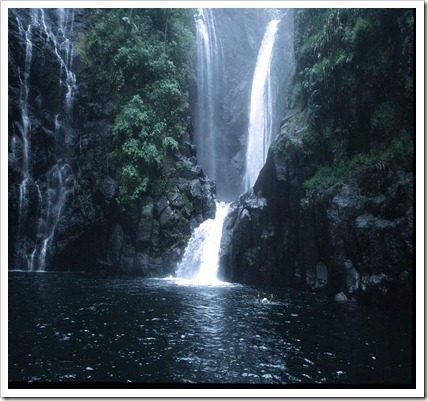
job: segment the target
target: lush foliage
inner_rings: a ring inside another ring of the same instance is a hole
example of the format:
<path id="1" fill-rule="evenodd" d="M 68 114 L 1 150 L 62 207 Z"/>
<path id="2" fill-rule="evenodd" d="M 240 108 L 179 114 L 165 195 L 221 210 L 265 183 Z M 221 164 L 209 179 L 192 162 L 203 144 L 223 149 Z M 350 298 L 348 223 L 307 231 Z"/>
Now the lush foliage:
<path id="1" fill-rule="evenodd" d="M 314 175 L 303 183 L 303 187 L 307 190 L 312 190 L 316 188 L 321 188 L 328 187 L 337 183 L 345 181 L 347 177 L 348 171 L 348 164 L 343 161 L 339 163 L 334 165 L 324 164 L 318 166 Z"/>
<path id="2" fill-rule="evenodd" d="M 414 143 L 414 25 L 415 21 L 413 10 L 409 9 L 303 9 L 296 12 L 296 32 L 295 37 L 297 70 L 300 75 L 290 99 L 292 104 L 297 104 L 298 100 L 308 107 L 309 115 L 305 140 L 311 152 L 316 153 L 320 164 L 314 179 L 305 186 L 310 187 L 324 177 L 327 184 L 334 179 L 341 181 L 347 177 L 343 170 L 356 155 L 366 154 L 366 160 L 403 161 L 399 149 L 392 150 L 393 144 L 401 143 L 403 137 L 411 147 Z M 401 153 L 409 154 L 409 145 Z"/>
<path id="3" fill-rule="evenodd" d="M 137 201 L 142 194 L 160 187 L 165 179 L 162 169 L 169 157 L 175 152 L 179 151 L 187 133 L 187 83 L 192 71 L 192 58 L 194 47 L 192 9 L 93 9 L 90 14 L 88 33 L 80 39 L 79 48 L 91 67 L 98 91 L 107 90 L 113 94 L 113 101 L 116 111 L 113 130 L 114 146 L 114 155 L 120 167 L 119 188 L 119 202 L 126 205 Z M 94 104 L 94 108 L 101 105 Z"/>
<path id="4" fill-rule="evenodd" d="M 312 177 L 305 181 L 303 185 L 306 190 L 312 190 L 318 188 L 325 188 L 338 183 L 347 181 L 354 172 L 360 167 L 366 167 L 385 172 L 388 167 L 395 163 L 405 164 L 412 161 L 414 153 L 414 141 L 403 131 L 402 135 L 397 137 L 392 140 L 385 150 L 378 152 L 359 153 L 355 155 L 350 159 L 344 159 L 336 163 L 326 163 L 317 166 L 315 173 Z"/>

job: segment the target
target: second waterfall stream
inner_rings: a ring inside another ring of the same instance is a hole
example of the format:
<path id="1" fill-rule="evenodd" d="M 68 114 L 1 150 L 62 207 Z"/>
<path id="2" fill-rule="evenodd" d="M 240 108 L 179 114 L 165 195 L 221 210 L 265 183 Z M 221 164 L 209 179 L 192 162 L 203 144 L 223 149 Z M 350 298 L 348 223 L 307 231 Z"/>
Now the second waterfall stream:
<path id="1" fill-rule="evenodd" d="M 246 159 L 245 190 L 249 191 L 254 184 L 265 162 L 270 144 L 273 136 L 272 129 L 272 98 L 270 76 L 270 72 L 273 48 L 277 31 L 279 20 L 272 20 L 268 25 L 260 48 L 254 73 L 251 94 L 250 111 L 248 133 L 248 141 Z"/>

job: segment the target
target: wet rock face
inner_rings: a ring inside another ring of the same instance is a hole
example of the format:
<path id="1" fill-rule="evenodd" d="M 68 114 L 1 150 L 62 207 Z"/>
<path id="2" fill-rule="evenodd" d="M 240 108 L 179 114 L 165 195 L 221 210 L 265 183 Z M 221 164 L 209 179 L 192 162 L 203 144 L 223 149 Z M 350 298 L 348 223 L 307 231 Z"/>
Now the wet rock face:
<path id="1" fill-rule="evenodd" d="M 353 265 L 352 263 L 353 262 L 348 259 L 343 264 L 343 272 L 342 272 L 344 280 L 344 285 L 346 293 L 351 294 L 353 294 L 357 292 L 360 286 L 360 275 Z"/>
<path id="2" fill-rule="evenodd" d="M 311 160 L 305 153 L 305 144 L 298 133 L 304 121 L 304 116 L 294 115 L 294 129 L 281 134 L 271 148 L 267 161 L 254 187 L 254 192 L 242 196 L 235 204 L 226 220 L 224 238 L 222 244 L 222 272 L 227 279 L 257 285 L 294 286 L 336 297 L 338 301 L 355 300 L 361 303 L 384 305 L 404 305 L 412 299 L 412 279 L 414 260 L 414 177 L 412 172 L 392 170 L 378 174 L 375 167 L 365 167 L 355 173 L 348 184 L 342 183 L 307 193 L 301 186 L 310 173 Z"/>
<path id="3" fill-rule="evenodd" d="M 318 262 L 314 269 L 311 268 L 307 270 L 306 275 L 306 283 L 309 288 L 316 291 L 323 291 L 327 287 L 328 283 L 328 269 L 324 263 Z"/>
<path id="4" fill-rule="evenodd" d="M 215 185 L 204 174 L 194 157 L 177 154 L 173 163 L 165 168 L 168 172 L 170 183 L 162 195 L 143 197 L 137 205 L 123 210 L 116 202 L 118 187 L 114 160 L 109 159 L 108 151 L 110 142 L 110 122 L 99 115 L 100 120 L 90 120 L 83 128 L 82 134 L 85 138 L 85 150 L 81 159 L 82 169 L 74 199 L 69 208 L 65 211 L 55 238 L 55 248 L 59 251 L 53 260 L 52 269 L 88 270 L 95 273 L 112 274 L 116 273 L 155 277 L 174 274 L 175 268 L 181 258 L 192 230 L 206 219 L 215 216 Z M 100 144 L 105 144 L 100 150 Z"/>
<path id="5" fill-rule="evenodd" d="M 298 249 L 298 219 L 288 217 L 297 216 L 299 212 L 299 199 L 305 192 L 295 184 L 299 181 L 299 176 L 304 170 L 301 141 L 293 137 L 282 135 L 283 145 L 287 147 L 287 152 L 280 146 L 273 144 L 269 152 L 267 160 L 252 191 L 241 197 L 232 208 L 232 212 L 226 220 L 225 225 L 227 243 L 222 244 L 222 267 L 225 277 L 240 282 L 281 286 L 293 285 L 296 262 L 296 249 Z M 278 138 L 276 144 L 280 143 Z"/>
<path id="6" fill-rule="evenodd" d="M 66 206 L 67 198 L 75 183 L 75 174 L 77 170 L 77 158 L 76 149 L 78 117 L 74 106 L 77 89 L 74 84 L 71 43 L 78 38 L 75 29 L 82 27 L 82 10 L 52 9 L 8 9 L 8 65 L 9 79 L 8 83 L 9 101 L 8 119 L 9 153 L 9 237 L 10 241 L 9 254 L 9 265 L 13 267 L 33 269 L 44 269 L 49 253 L 46 249 L 51 245 L 52 232 L 59 223 L 57 217 Z"/>

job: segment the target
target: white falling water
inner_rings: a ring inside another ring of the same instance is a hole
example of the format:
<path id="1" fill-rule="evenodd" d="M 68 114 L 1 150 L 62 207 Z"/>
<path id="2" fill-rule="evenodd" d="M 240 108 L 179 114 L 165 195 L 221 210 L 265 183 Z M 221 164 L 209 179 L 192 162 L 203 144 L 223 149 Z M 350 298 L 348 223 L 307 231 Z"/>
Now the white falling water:
<path id="1" fill-rule="evenodd" d="M 217 35 L 215 21 L 211 9 L 204 9 L 200 8 L 195 16 L 196 30 L 197 56 L 196 72 L 198 84 L 195 123 L 195 138 L 198 162 L 203 168 L 206 175 L 215 181 L 217 167 L 216 162 L 217 158 L 216 139 L 218 133 L 218 124 L 219 116 L 216 110 L 216 104 L 219 100 L 220 87 L 223 83 L 225 74 L 222 59 L 222 47 Z M 192 284 L 207 284 L 211 285 L 221 283 L 217 278 L 220 244 L 224 220 L 230 205 L 220 201 L 216 206 L 216 214 L 215 219 L 208 219 L 195 229 L 188 243 L 182 260 L 176 271 L 176 278 L 190 280 Z"/>
<path id="2" fill-rule="evenodd" d="M 215 284 L 220 282 L 217 277 L 217 273 L 219 265 L 219 252 L 224 220 L 226 218 L 229 208 L 229 203 L 219 202 L 215 205 L 217 206 L 215 219 L 207 219 L 198 227 L 194 231 L 186 248 L 182 261 L 178 267 L 176 275 L 178 278 L 182 278 L 190 280 L 196 284 Z"/>
<path id="3" fill-rule="evenodd" d="M 196 71 L 198 87 L 197 94 L 197 100 L 195 124 L 195 141 L 197 146 L 198 158 L 198 162 L 203 168 L 205 173 L 212 179 L 216 180 L 216 136 L 218 132 L 217 124 L 218 118 L 215 108 L 219 86 L 224 76 L 220 66 L 221 47 L 219 43 L 214 20 L 212 10 L 199 8 L 195 17 L 196 25 L 197 63 Z"/>
<path id="4" fill-rule="evenodd" d="M 275 19 L 269 22 L 259 51 L 253 79 L 251 95 L 248 137 L 248 141 L 246 159 L 246 174 L 244 178 L 245 188 L 247 192 L 254 184 L 266 160 L 267 154 L 272 138 L 272 102 L 270 78 L 270 67 L 272 56 L 272 52 L 279 21 Z"/>
<path id="5" fill-rule="evenodd" d="M 42 211 L 42 220 L 45 227 L 45 237 L 42 242 L 40 249 L 39 262 L 39 269 L 43 270 L 46 264 L 46 258 L 49 245 L 54 235 L 56 227 L 59 221 L 68 197 L 74 190 L 75 179 L 71 167 L 67 164 L 56 164 L 50 171 L 48 175 L 48 183 L 46 197 L 46 204 Z"/>
<path id="6" fill-rule="evenodd" d="M 77 89 L 76 76 L 71 70 L 71 66 L 75 53 L 73 44 L 69 37 L 73 34 L 74 9 L 67 9 L 59 8 L 57 12 L 58 22 L 58 31 L 56 35 L 46 26 L 44 10 L 40 8 L 40 24 L 43 28 L 46 35 L 51 41 L 60 66 L 59 77 L 59 87 L 65 89 L 64 100 L 65 104 L 64 115 L 56 114 L 54 123 L 57 153 L 57 162 L 47 174 L 47 189 L 41 215 L 44 229 L 44 238 L 41 244 L 39 254 L 39 270 L 44 270 L 46 266 L 46 260 L 49 246 L 54 236 L 56 228 L 65 206 L 68 196 L 74 191 L 75 178 L 72 169 L 65 159 L 68 148 L 70 126 L 72 122 L 72 110 L 75 93 Z"/>
<path id="7" fill-rule="evenodd" d="M 58 26 L 58 31 L 55 35 L 52 30 L 47 26 L 44 9 L 39 9 L 40 13 L 33 21 L 41 28 L 42 28 L 47 38 L 47 42 L 50 41 L 53 45 L 54 52 L 60 65 L 59 78 L 60 91 L 64 85 L 66 89 L 65 99 L 66 105 L 66 114 L 70 114 L 75 92 L 77 89 L 75 73 L 71 71 L 71 66 L 75 53 L 75 48 L 72 42 L 69 38 L 73 33 L 74 9 L 69 9 L 59 8 L 57 10 Z M 69 116 L 65 116 L 67 119 Z"/>

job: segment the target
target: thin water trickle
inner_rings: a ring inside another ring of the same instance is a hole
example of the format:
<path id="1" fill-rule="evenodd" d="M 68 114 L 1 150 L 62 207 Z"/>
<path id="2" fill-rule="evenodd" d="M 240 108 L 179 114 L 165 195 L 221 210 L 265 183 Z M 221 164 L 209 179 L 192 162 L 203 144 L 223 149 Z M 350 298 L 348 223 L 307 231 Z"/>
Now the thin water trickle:
<path id="1" fill-rule="evenodd" d="M 34 8 L 29 10 L 29 21 L 24 23 L 20 16 L 16 17 L 18 29 L 22 44 L 25 48 L 25 61 L 23 69 L 19 68 L 18 73 L 20 88 L 21 122 L 16 124 L 20 131 L 23 151 L 22 164 L 22 181 L 20 185 L 18 229 L 22 237 L 22 244 L 18 241 L 17 246 L 25 256 L 23 263 L 27 262 L 27 270 L 45 270 L 49 250 L 49 246 L 55 234 L 55 229 L 59 221 L 68 197 L 72 190 L 70 183 L 74 184 L 74 174 L 68 160 L 72 134 L 74 97 L 77 90 L 76 76 L 72 69 L 72 65 L 75 55 L 75 47 L 73 41 L 74 9 L 65 9 L 47 10 Z M 45 45 L 43 52 L 49 47 L 55 55 L 59 67 L 58 74 L 59 96 L 60 100 L 55 111 L 54 126 L 55 148 L 53 158 L 54 162 L 48 172 L 41 176 L 34 177 L 31 157 L 32 145 L 31 139 L 32 131 L 29 99 L 30 92 L 31 64 L 39 48 L 32 45 L 35 38 L 43 40 Z M 31 202 L 37 202 L 37 224 L 36 241 L 25 238 L 24 232 L 28 216 L 28 207 Z M 37 193 L 37 199 L 29 199 L 30 195 Z"/>

